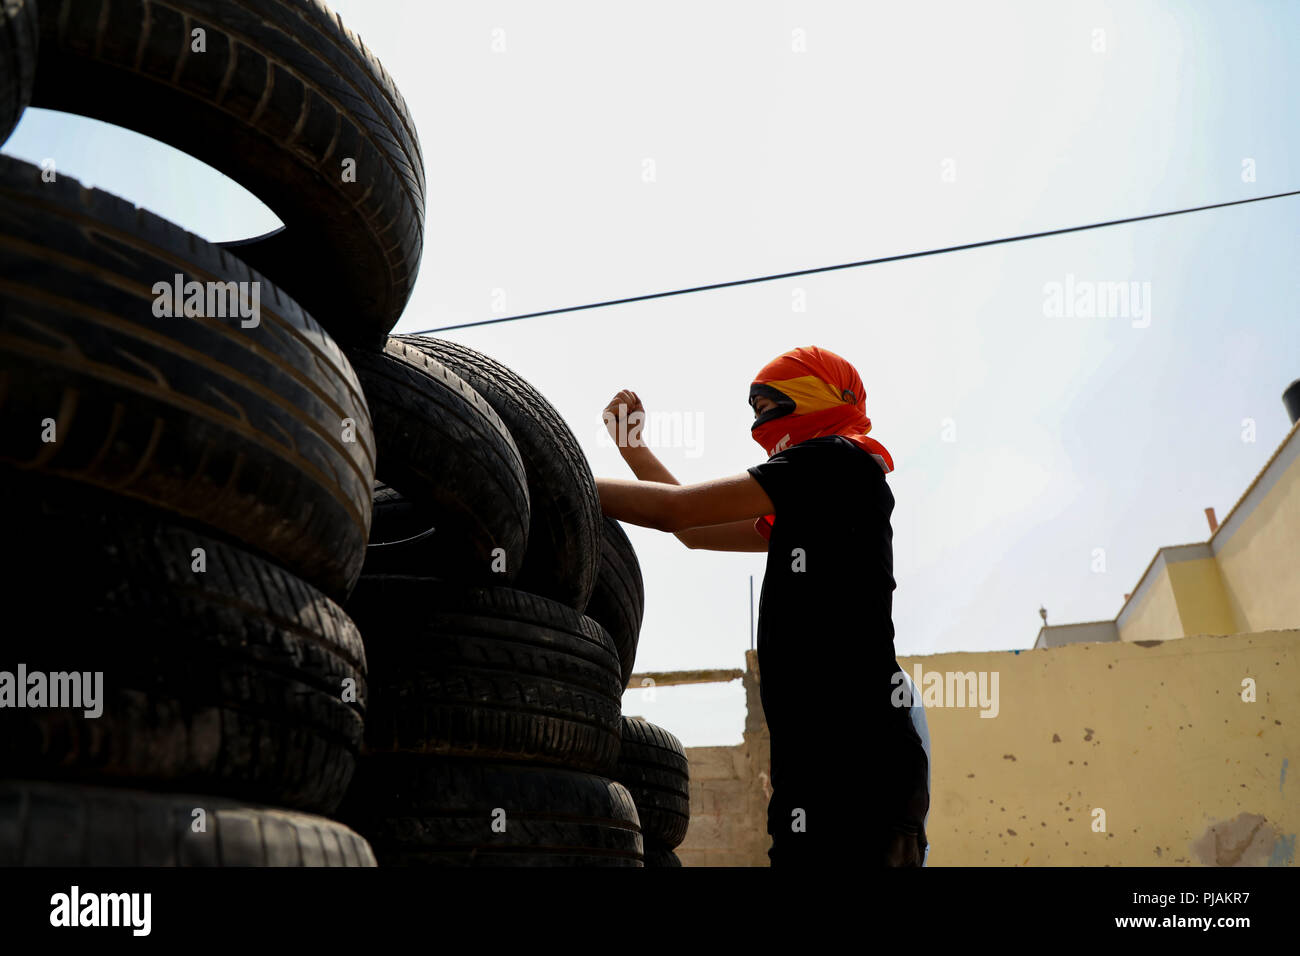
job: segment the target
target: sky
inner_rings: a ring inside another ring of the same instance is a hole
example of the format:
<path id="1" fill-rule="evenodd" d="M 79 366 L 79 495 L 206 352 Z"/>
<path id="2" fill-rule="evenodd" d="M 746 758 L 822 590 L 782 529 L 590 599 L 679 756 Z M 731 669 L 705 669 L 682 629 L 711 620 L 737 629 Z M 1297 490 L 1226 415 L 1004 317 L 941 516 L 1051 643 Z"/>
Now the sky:
<path id="1" fill-rule="evenodd" d="M 332 6 L 385 64 L 411 109 L 424 151 L 428 189 L 425 247 L 416 289 L 396 330 L 406 332 L 1300 189 L 1300 4 L 1279 2 L 691 3 L 436 4 L 401 0 L 335 0 Z M 567 420 L 598 476 L 632 477 L 605 434 L 600 412 L 622 387 L 645 401 L 656 453 L 682 483 L 736 474 L 766 457 L 749 434 L 748 386 L 761 365 L 793 346 L 818 344 L 848 358 L 864 380 L 873 434 L 894 456 L 895 650 L 899 656 L 1031 648 L 1045 607 L 1053 624 L 1113 618 L 1158 547 L 1207 539 L 1206 506 L 1225 516 L 1290 428 L 1280 394 L 1300 373 L 1300 196 L 903 262 L 442 333 L 504 362 L 536 386 Z M 30 109 L 2 151 L 123 196 L 215 242 L 258 235 L 278 225 L 272 209 L 204 164 L 142 136 L 66 114 Z M 648 592 L 637 671 L 742 667 L 766 556 L 689 551 L 672 536 L 628 525 Z M 739 743 L 746 713 L 740 682 L 628 691 L 623 710 L 658 722 L 691 747 Z M 850 693 L 861 634 L 808 636 L 827 665 L 828 692 Z M 1133 295 L 1129 312 L 1055 307 L 1095 283 L 1122 283 Z"/>

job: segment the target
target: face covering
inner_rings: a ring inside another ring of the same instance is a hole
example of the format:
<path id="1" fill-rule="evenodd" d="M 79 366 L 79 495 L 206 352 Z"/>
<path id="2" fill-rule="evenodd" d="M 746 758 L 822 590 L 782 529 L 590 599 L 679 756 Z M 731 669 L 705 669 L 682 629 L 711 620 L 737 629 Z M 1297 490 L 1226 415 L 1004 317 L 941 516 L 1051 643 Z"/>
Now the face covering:
<path id="1" fill-rule="evenodd" d="M 865 412 L 865 389 L 857 372 L 849 362 L 832 352 L 815 346 L 795 348 L 779 356 L 760 370 L 750 388 L 750 405 L 759 397 L 770 398 L 777 405 L 756 418 L 751 428 L 752 436 L 769 456 L 806 440 L 827 435 L 841 435 L 871 454 L 887 474 L 895 468 L 892 458 L 883 445 L 868 436 L 872 426 Z"/>
<path id="2" fill-rule="evenodd" d="M 835 353 L 816 347 L 801 347 L 786 352 L 762 368 L 750 388 L 750 405 L 760 396 L 773 400 L 775 406 L 756 418 L 751 428 L 752 436 L 769 456 L 811 438 L 834 434 L 843 436 L 871 454 L 886 474 L 894 469 L 892 458 L 884 446 L 867 435 L 872 426 L 865 412 L 865 389 L 854 367 Z M 769 542 L 776 515 L 766 515 L 755 520 L 755 530 Z"/>

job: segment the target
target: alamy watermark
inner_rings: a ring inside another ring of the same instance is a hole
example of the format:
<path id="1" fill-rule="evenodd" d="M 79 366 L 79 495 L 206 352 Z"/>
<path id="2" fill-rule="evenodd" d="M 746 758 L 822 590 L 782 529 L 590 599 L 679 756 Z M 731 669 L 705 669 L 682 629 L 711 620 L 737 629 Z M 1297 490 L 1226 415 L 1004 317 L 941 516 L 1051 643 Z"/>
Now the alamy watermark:
<path id="1" fill-rule="evenodd" d="M 28 671 L 25 664 L 19 663 L 15 672 L 0 671 L 0 708 L 23 708 L 82 709 L 85 717 L 93 719 L 101 716 L 103 708 L 103 672 L 56 672 Z"/>
<path id="2" fill-rule="evenodd" d="M 1151 282 L 1077 280 L 1072 273 L 1066 275 L 1064 282 L 1050 281 L 1044 285 L 1043 314 L 1049 318 L 1132 318 L 1132 328 L 1147 328 L 1151 322 Z"/>
<path id="3" fill-rule="evenodd" d="M 910 684 L 904 671 L 896 672 L 890 680 L 896 686 L 891 695 L 893 706 L 909 708 L 915 705 L 913 685 L 922 706 L 927 709 L 937 707 L 981 707 L 981 718 L 996 718 L 1000 709 L 998 696 L 999 672 L 969 672 L 935 671 L 923 672 L 921 664 L 915 663 Z"/>
<path id="4" fill-rule="evenodd" d="M 242 328 L 253 328 L 260 324 L 260 281 L 210 281 L 203 283 L 192 280 L 186 283 L 183 274 L 176 273 L 171 281 L 157 281 L 152 288 L 154 295 L 153 314 L 158 317 L 216 318 L 240 317 Z"/>
<path id="5" fill-rule="evenodd" d="M 50 925 L 54 927 L 131 927 L 133 936 L 148 936 L 151 931 L 151 892 L 114 893 L 83 893 L 78 885 L 72 885 L 68 893 L 57 893 L 51 896 Z"/>
<path id="6" fill-rule="evenodd" d="M 605 447 L 637 447 L 646 446 L 684 448 L 686 457 L 695 458 L 703 454 L 703 415 L 698 412 L 654 412 L 634 411 L 621 416 L 608 411 L 603 414 L 604 427 L 600 430 L 597 440 Z"/>

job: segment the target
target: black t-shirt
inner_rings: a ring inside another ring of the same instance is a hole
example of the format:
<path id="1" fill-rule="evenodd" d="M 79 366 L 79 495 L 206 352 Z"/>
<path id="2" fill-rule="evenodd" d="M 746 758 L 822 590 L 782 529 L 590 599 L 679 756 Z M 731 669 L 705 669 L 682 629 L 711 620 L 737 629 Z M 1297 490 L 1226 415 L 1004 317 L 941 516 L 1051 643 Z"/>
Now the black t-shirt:
<path id="1" fill-rule="evenodd" d="M 896 686 L 890 679 L 898 669 L 893 642 L 892 601 L 894 587 L 891 518 L 894 500 L 883 469 L 871 455 L 842 436 L 826 436 L 803 441 L 748 469 L 774 502 L 774 514 L 760 604 L 757 639 L 761 696 L 773 742 L 773 760 L 816 759 L 807 736 L 850 733 L 843 723 L 856 723 L 893 736 L 912 732 L 906 709 L 892 707 L 890 697 Z M 785 739 L 802 740 L 799 746 L 781 746 Z"/>

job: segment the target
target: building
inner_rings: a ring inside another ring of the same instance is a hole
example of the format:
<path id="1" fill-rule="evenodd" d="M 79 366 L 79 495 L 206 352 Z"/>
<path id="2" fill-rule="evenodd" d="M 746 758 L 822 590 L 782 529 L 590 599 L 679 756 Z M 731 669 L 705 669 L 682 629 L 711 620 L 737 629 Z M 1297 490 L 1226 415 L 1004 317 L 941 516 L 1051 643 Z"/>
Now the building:
<path id="1" fill-rule="evenodd" d="M 1225 518 L 1216 526 L 1210 510 L 1212 533 L 1206 542 L 1161 547 L 1156 553 L 1114 620 L 1042 627 L 1033 648 L 1050 648 L 1076 642 L 1166 640 L 1202 634 L 1221 635 L 1300 627 L 1300 421 L 1300 379 L 1289 387 L 1284 398 L 1292 423 L 1291 430 Z"/>

